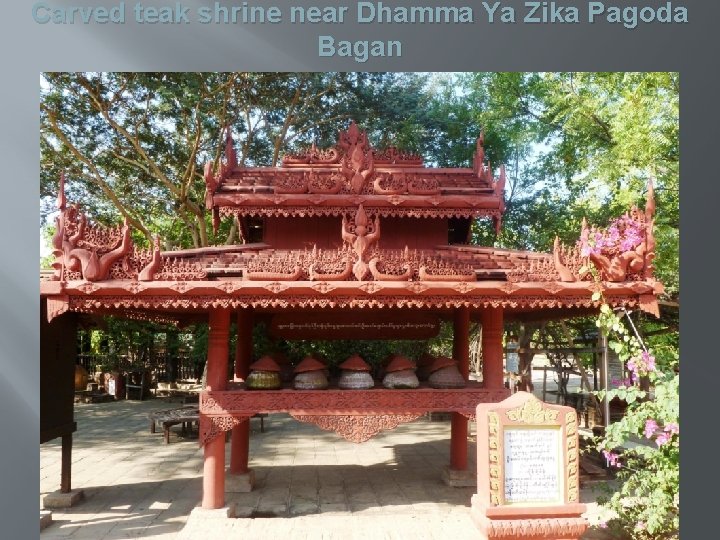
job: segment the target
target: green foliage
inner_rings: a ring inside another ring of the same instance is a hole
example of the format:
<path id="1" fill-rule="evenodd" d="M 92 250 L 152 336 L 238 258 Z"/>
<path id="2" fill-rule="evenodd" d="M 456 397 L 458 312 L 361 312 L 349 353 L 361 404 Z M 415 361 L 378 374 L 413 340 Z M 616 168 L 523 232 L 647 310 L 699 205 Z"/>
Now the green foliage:
<path id="1" fill-rule="evenodd" d="M 612 463 L 619 467 L 620 488 L 602 501 L 616 516 L 608 524 L 612 529 L 638 539 L 679 538 L 679 374 L 659 369 L 652 354 L 644 346 L 637 335 L 630 332 L 617 314 L 604 304 L 597 322 L 599 329 L 611 337 L 610 346 L 622 359 L 626 359 L 633 378 L 617 389 L 597 393 L 599 398 L 611 399 L 618 398 L 628 403 L 627 412 L 620 421 L 610 424 L 598 442 L 598 447 Z M 643 389 L 642 378 L 646 378 L 650 388 L 650 393 Z M 628 447 L 628 442 L 642 442 Z M 622 454 L 616 454 L 621 447 Z"/>

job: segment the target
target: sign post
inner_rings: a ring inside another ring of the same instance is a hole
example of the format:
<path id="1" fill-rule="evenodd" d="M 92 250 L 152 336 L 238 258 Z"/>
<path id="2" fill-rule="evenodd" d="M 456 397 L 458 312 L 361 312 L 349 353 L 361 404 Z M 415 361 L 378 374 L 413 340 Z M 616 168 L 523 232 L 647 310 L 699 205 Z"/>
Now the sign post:
<path id="1" fill-rule="evenodd" d="M 477 448 L 478 492 L 472 498 L 472 516 L 480 532 L 488 539 L 578 539 L 586 530 L 588 523 L 581 515 L 587 508 L 579 502 L 579 459 L 577 414 L 573 408 L 547 404 L 526 392 L 519 392 L 499 403 L 478 405 L 476 412 L 478 440 Z"/>

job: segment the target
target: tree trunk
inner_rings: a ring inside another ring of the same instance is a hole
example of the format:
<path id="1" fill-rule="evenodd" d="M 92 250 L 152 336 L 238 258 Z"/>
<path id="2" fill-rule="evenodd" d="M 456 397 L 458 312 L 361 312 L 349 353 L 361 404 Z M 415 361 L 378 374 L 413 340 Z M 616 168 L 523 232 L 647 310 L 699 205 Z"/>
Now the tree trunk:
<path id="1" fill-rule="evenodd" d="M 520 380 L 518 383 L 518 390 L 532 392 L 534 388 L 532 381 L 532 361 L 534 356 L 533 352 L 519 352 L 519 364 Z M 527 351 L 530 347 L 533 336 L 538 327 L 538 324 L 524 324 L 521 328 L 520 334 L 518 338 L 519 349 L 522 351 Z"/>

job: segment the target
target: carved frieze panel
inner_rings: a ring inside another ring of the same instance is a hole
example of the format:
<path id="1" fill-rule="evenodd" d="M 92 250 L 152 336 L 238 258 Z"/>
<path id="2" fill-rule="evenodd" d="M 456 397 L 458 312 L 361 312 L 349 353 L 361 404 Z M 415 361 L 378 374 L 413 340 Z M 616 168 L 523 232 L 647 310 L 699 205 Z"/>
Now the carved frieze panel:
<path id="1" fill-rule="evenodd" d="M 532 308 L 593 307 L 595 303 L 588 296 L 557 296 L 553 297 L 522 295 L 502 298 L 488 295 L 458 296 L 421 295 L 405 296 L 392 295 L 357 297 L 303 295 L 281 296 L 260 295 L 223 297 L 186 294 L 182 297 L 163 295 L 131 296 L 106 295 L 68 296 L 69 310 L 92 313 L 126 309 L 177 310 L 197 309 L 204 310 L 214 307 L 223 307 L 235 309 L 243 307 L 268 308 L 382 308 L 393 307 L 399 308 L 488 307 L 527 307 Z M 631 308 L 638 305 L 638 297 L 608 297 L 608 303 L 612 306 Z M 422 283 L 412 282 L 408 286 L 423 286 Z"/>
<path id="2" fill-rule="evenodd" d="M 309 164 L 332 164 L 337 163 L 341 155 L 337 148 L 318 149 L 313 142 L 312 147 L 296 153 L 286 154 L 281 161 L 284 166 L 290 165 Z"/>
<path id="3" fill-rule="evenodd" d="M 341 216 L 348 212 L 347 206 L 319 206 L 307 204 L 307 197 L 304 198 L 302 203 L 295 205 L 286 197 L 277 198 L 277 204 L 282 206 L 270 207 L 258 205 L 246 206 L 231 206 L 223 204 L 219 206 L 219 215 L 225 217 L 229 217 L 250 215 L 264 217 L 306 217 Z M 501 213 L 498 209 L 488 208 L 470 208 L 458 205 L 446 208 L 421 206 L 413 201 L 397 199 L 398 206 L 366 206 L 366 212 L 382 217 L 447 218 L 499 218 Z M 363 202 L 362 197 L 355 201 L 349 201 L 355 204 Z"/>
<path id="4" fill-rule="evenodd" d="M 381 388 L 348 391 L 340 390 L 297 391 L 288 389 L 272 391 L 248 391 L 242 390 L 205 392 L 201 394 L 200 407 L 201 412 L 208 415 L 236 414 L 241 415 L 265 411 L 288 412 L 300 414 L 382 414 L 398 413 L 410 414 L 440 411 L 472 413 L 477 403 L 494 403 L 507 397 L 509 393 L 505 389 L 487 390 L 478 385 L 469 383 L 467 389 L 445 390 L 426 388 L 414 390 L 390 390 Z"/>
<path id="5" fill-rule="evenodd" d="M 314 424 L 324 430 L 334 432 L 351 442 L 360 443 L 367 441 L 382 431 L 393 430 L 400 424 L 414 421 L 420 417 L 422 413 L 406 414 L 356 415 L 303 415 L 290 413 L 295 419 L 302 422 Z"/>
<path id="6" fill-rule="evenodd" d="M 374 160 L 377 165 L 403 165 L 422 166 L 423 162 L 423 158 L 421 155 L 405 152 L 393 146 L 389 146 L 388 148 L 381 150 L 373 150 L 373 156 Z"/>

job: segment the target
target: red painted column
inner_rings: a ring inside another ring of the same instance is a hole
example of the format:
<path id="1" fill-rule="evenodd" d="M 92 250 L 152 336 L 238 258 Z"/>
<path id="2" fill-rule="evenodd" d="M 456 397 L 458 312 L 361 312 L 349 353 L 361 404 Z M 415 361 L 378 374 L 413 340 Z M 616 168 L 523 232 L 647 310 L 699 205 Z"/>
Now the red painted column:
<path id="1" fill-rule="evenodd" d="M 453 329 L 453 357 L 458 363 L 458 368 L 465 379 L 469 380 L 469 329 L 470 323 L 468 307 L 461 307 L 454 310 Z M 451 470 L 467 470 L 468 443 L 467 439 L 468 429 L 468 419 L 460 413 L 453 413 L 451 417 L 451 433 L 450 466 Z"/>
<path id="2" fill-rule="evenodd" d="M 209 324 L 206 390 L 223 390 L 227 387 L 229 344 L 230 309 L 216 308 L 210 311 L 209 318 Z M 202 508 L 209 509 L 216 509 L 224 507 L 225 475 L 225 437 L 221 435 L 204 445 L 203 489 Z"/>
<path id="3" fill-rule="evenodd" d="M 488 308 L 483 311 L 481 316 L 482 330 L 483 374 L 483 383 L 485 388 L 492 389 L 504 389 L 503 358 L 502 337 L 504 325 L 502 308 Z"/>
<path id="4" fill-rule="evenodd" d="M 236 348 L 234 372 L 235 378 L 245 380 L 249 373 L 249 366 L 251 362 L 253 345 L 252 341 L 253 321 L 251 309 L 247 308 L 238 311 L 237 320 L 238 335 Z M 235 474 L 244 474 L 248 473 L 250 424 L 249 420 L 232 428 L 231 443 L 230 473 Z"/>

